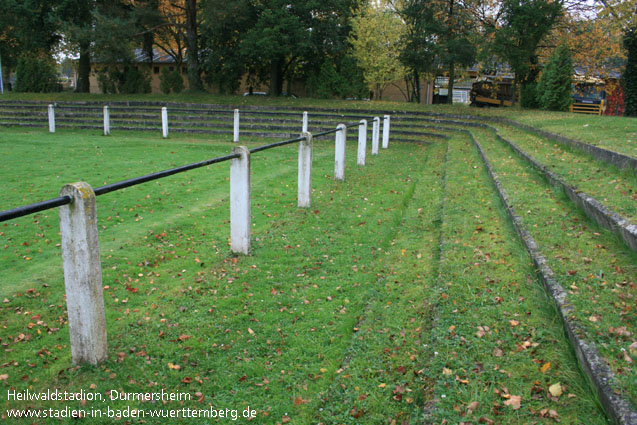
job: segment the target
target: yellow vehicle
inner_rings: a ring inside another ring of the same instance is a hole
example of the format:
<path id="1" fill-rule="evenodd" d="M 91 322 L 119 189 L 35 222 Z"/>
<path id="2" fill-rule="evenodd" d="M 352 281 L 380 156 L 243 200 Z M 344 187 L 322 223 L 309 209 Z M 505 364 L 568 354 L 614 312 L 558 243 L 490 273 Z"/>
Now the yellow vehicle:
<path id="1" fill-rule="evenodd" d="M 514 86 L 512 77 L 504 77 L 486 76 L 478 79 L 472 86 L 470 96 L 471 106 L 485 107 L 494 106 L 512 106 L 514 98 Z"/>
<path id="2" fill-rule="evenodd" d="M 575 76 L 573 86 L 572 97 L 573 101 L 570 108 L 570 112 L 599 115 L 602 115 L 605 108 L 605 81 L 598 78 L 589 77 Z"/>

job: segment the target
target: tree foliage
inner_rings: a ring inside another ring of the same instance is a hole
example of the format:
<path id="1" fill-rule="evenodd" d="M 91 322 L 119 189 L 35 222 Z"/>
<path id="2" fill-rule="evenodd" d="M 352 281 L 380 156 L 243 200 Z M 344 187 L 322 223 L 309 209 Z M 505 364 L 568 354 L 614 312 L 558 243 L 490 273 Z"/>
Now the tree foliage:
<path id="1" fill-rule="evenodd" d="M 537 97 L 539 105 L 543 110 L 564 111 L 568 111 L 571 101 L 573 68 L 572 57 L 569 49 L 564 43 L 558 47 L 549 60 L 542 73 L 537 90 Z"/>
<path id="2" fill-rule="evenodd" d="M 375 92 L 376 98 L 381 99 L 383 90 L 391 83 L 401 79 L 405 73 L 405 68 L 400 59 L 400 53 L 403 49 L 404 36 L 406 27 L 400 18 L 392 9 L 382 4 L 379 6 L 369 5 L 361 10 L 359 14 L 352 19 L 352 33 L 350 39 L 353 55 L 357 60 L 363 72 L 365 81 L 370 89 Z"/>
<path id="3" fill-rule="evenodd" d="M 623 76 L 625 110 L 625 115 L 628 116 L 637 117 L 637 25 L 626 29 L 623 39 L 623 45 L 627 52 L 627 59 L 625 69 Z"/>
<path id="4" fill-rule="evenodd" d="M 553 25 L 562 13 L 562 2 L 551 0 L 503 0 L 501 15 L 502 25 L 495 33 L 495 50 L 509 65 L 515 73 L 516 83 L 526 85 L 536 83 L 539 72 L 539 64 L 538 49 L 542 41 L 549 33 Z M 529 98 L 533 98 L 533 94 L 529 94 Z"/>
<path id="5" fill-rule="evenodd" d="M 15 90 L 21 92 L 41 92 L 39 93 L 53 92 L 57 90 L 57 75 L 54 63 L 51 59 L 43 58 L 35 56 L 25 55 L 18 59 L 16 74 L 16 86 Z"/>

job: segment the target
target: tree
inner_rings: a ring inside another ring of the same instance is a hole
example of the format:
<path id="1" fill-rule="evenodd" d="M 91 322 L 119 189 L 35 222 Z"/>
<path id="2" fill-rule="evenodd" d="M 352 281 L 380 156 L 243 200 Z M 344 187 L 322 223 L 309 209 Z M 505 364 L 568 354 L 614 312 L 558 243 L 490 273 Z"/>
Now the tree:
<path id="1" fill-rule="evenodd" d="M 58 0 L 0 0 L 0 42 L 0 52 L 3 62 L 3 66 L 10 70 L 17 66 L 19 58 L 24 57 L 34 61 L 52 61 L 52 54 L 55 47 L 60 42 L 59 21 L 56 11 Z"/>
<path id="2" fill-rule="evenodd" d="M 409 85 L 410 101 L 420 102 L 420 77 L 426 75 L 433 75 L 435 71 L 436 58 L 439 54 L 438 34 L 442 32 L 440 21 L 436 19 L 434 9 L 431 2 L 424 0 L 405 0 L 399 10 L 401 17 L 405 21 L 407 28 L 403 36 L 404 49 L 400 52 L 400 60 L 408 69 L 411 81 Z"/>
<path id="3" fill-rule="evenodd" d="M 304 2 L 297 1 L 292 3 L 280 0 L 270 0 L 264 2 L 256 8 L 256 21 L 254 25 L 246 34 L 241 44 L 240 51 L 248 64 L 248 71 L 254 76 L 258 76 L 259 80 L 264 81 L 268 78 L 264 76 L 269 72 L 270 95 L 279 96 L 282 92 L 284 78 L 293 68 L 295 62 L 310 55 L 312 45 L 309 21 L 311 17 Z"/>
<path id="4" fill-rule="evenodd" d="M 88 93 L 90 90 L 90 85 L 89 81 L 91 65 L 91 44 L 93 40 L 93 12 L 97 3 L 93 0 L 62 0 L 59 9 L 59 15 L 61 22 L 61 26 L 67 40 L 71 45 L 76 46 L 79 53 L 78 76 L 76 91 Z"/>
<path id="5" fill-rule="evenodd" d="M 564 111 L 568 111 L 571 101 L 573 66 L 572 59 L 569 48 L 565 44 L 561 44 L 556 50 L 543 70 L 537 90 L 538 102 L 541 108 L 545 110 Z"/>
<path id="6" fill-rule="evenodd" d="M 403 49 L 403 44 L 406 27 L 404 23 L 396 13 L 386 4 L 381 3 L 380 6 L 369 5 L 361 10 L 359 14 L 352 19 L 352 32 L 350 38 L 353 55 L 357 60 L 363 72 L 365 80 L 370 89 L 374 91 L 378 99 L 382 99 L 382 93 L 386 86 L 402 78 L 405 74 L 406 70 L 400 59 L 400 53 Z"/>
<path id="7" fill-rule="evenodd" d="M 623 80 L 625 103 L 625 115 L 628 116 L 637 117 L 637 25 L 626 29 L 623 39 L 623 45 L 627 52 L 627 57 L 625 69 L 623 76 Z"/>
<path id="8" fill-rule="evenodd" d="M 220 93 L 234 93 L 239 88 L 241 79 L 247 71 L 247 58 L 241 54 L 240 49 L 246 34 L 254 25 L 257 19 L 256 11 L 252 6 L 250 0 L 238 0 L 234 1 L 218 0 L 203 0 L 201 13 L 203 20 L 201 27 L 202 43 L 206 48 L 203 52 L 203 68 L 205 69 L 208 82 L 214 85 Z"/>
<path id="9" fill-rule="evenodd" d="M 501 27 L 495 31 L 495 50 L 511 67 L 515 74 L 515 88 L 522 84 L 522 92 L 528 95 L 523 96 L 523 103 L 525 96 L 531 103 L 535 102 L 536 97 L 533 88 L 536 83 L 539 72 L 539 64 L 538 49 L 542 41 L 547 35 L 562 12 L 562 2 L 558 0 L 503 0 L 502 5 L 502 10 L 499 18 L 502 22 Z"/>

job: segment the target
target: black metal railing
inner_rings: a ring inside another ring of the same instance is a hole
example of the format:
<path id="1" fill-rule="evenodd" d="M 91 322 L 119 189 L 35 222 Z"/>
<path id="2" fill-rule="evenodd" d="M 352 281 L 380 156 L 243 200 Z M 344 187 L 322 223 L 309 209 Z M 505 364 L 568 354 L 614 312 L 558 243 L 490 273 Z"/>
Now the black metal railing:
<path id="1" fill-rule="evenodd" d="M 108 193 L 166 177 L 176 174 L 210 165 L 227 161 L 236 158 L 240 158 L 238 154 L 227 155 L 185 165 L 110 184 L 95 188 L 94 190 L 95 196 L 100 196 Z M 69 196 L 61 196 L 59 197 L 40 202 L 18 207 L 10 210 L 0 211 L 0 222 L 6 221 L 33 214 L 72 203 L 73 199 Z M 297 137 L 291 139 L 264 145 L 250 149 L 250 153 L 254 153 L 302 141 L 306 137 Z M 340 127 L 312 135 L 313 139 L 341 131 Z M 362 124 L 360 122 L 347 125 L 345 128 L 357 127 Z"/>

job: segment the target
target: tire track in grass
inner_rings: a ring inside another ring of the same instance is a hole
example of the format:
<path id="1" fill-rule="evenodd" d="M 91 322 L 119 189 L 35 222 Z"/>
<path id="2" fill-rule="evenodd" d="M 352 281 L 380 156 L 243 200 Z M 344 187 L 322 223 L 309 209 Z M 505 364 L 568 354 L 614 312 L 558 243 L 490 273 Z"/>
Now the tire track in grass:
<path id="1" fill-rule="evenodd" d="M 440 273 L 436 287 L 428 293 L 435 304 L 437 323 L 433 330 L 427 374 L 435 383 L 435 404 L 425 423 L 457 423 L 461 422 L 502 423 L 553 423 L 558 419 L 565 423 L 578 423 L 585 416 L 588 423 L 607 423 L 605 418 L 578 367 L 555 311 L 534 275 L 531 262 L 512 229 L 475 151 L 465 136 L 456 136 L 451 141 L 447 174 L 447 194 L 443 213 Z M 556 389 L 558 383 L 561 395 L 553 395 L 548 388 Z"/>
<path id="2" fill-rule="evenodd" d="M 352 335 L 352 340 L 334 381 L 316 413 L 316 422 L 322 424 L 345 423 L 418 423 L 422 421 L 423 407 L 429 400 L 431 386 L 421 369 L 426 360 L 423 344 L 428 338 L 432 311 L 424 289 L 432 284 L 437 258 L 439 228 L 436 223 L 442 199 L 442 179 L 446 143 L 435 143 L 430 149 L 420 175 L 412 177 L 413 192 L 403 199 L 403 214 L 396 217 L 395 224 L 383 247 L 384 255 L 378 258 L 375 270 L 377 278 L 372 287 L 367 290 L 366 307 Z"/>
<path id="3" fill-rule="evenodd" d="M 635 289 L 637 272 L 637 255 L 624 245 L 610 232 L 595 225 L 560 192 L 553 189 L 537 172 L 510 150 L 484 132 L 476 132 L 476 137 L 481 144 L 520 218 L 537 243 L 562 287 L 568 291 L 569 302 L 574 306 L 574 318 L 586 329 L 587 337 L 594 343 L 611 368 L 627 398 L 634 403 L 637 398 L 637 372 L 633 366 L 635 354 L 629 348 L 635 341 L 637 321 L 634 310 Z"/>

